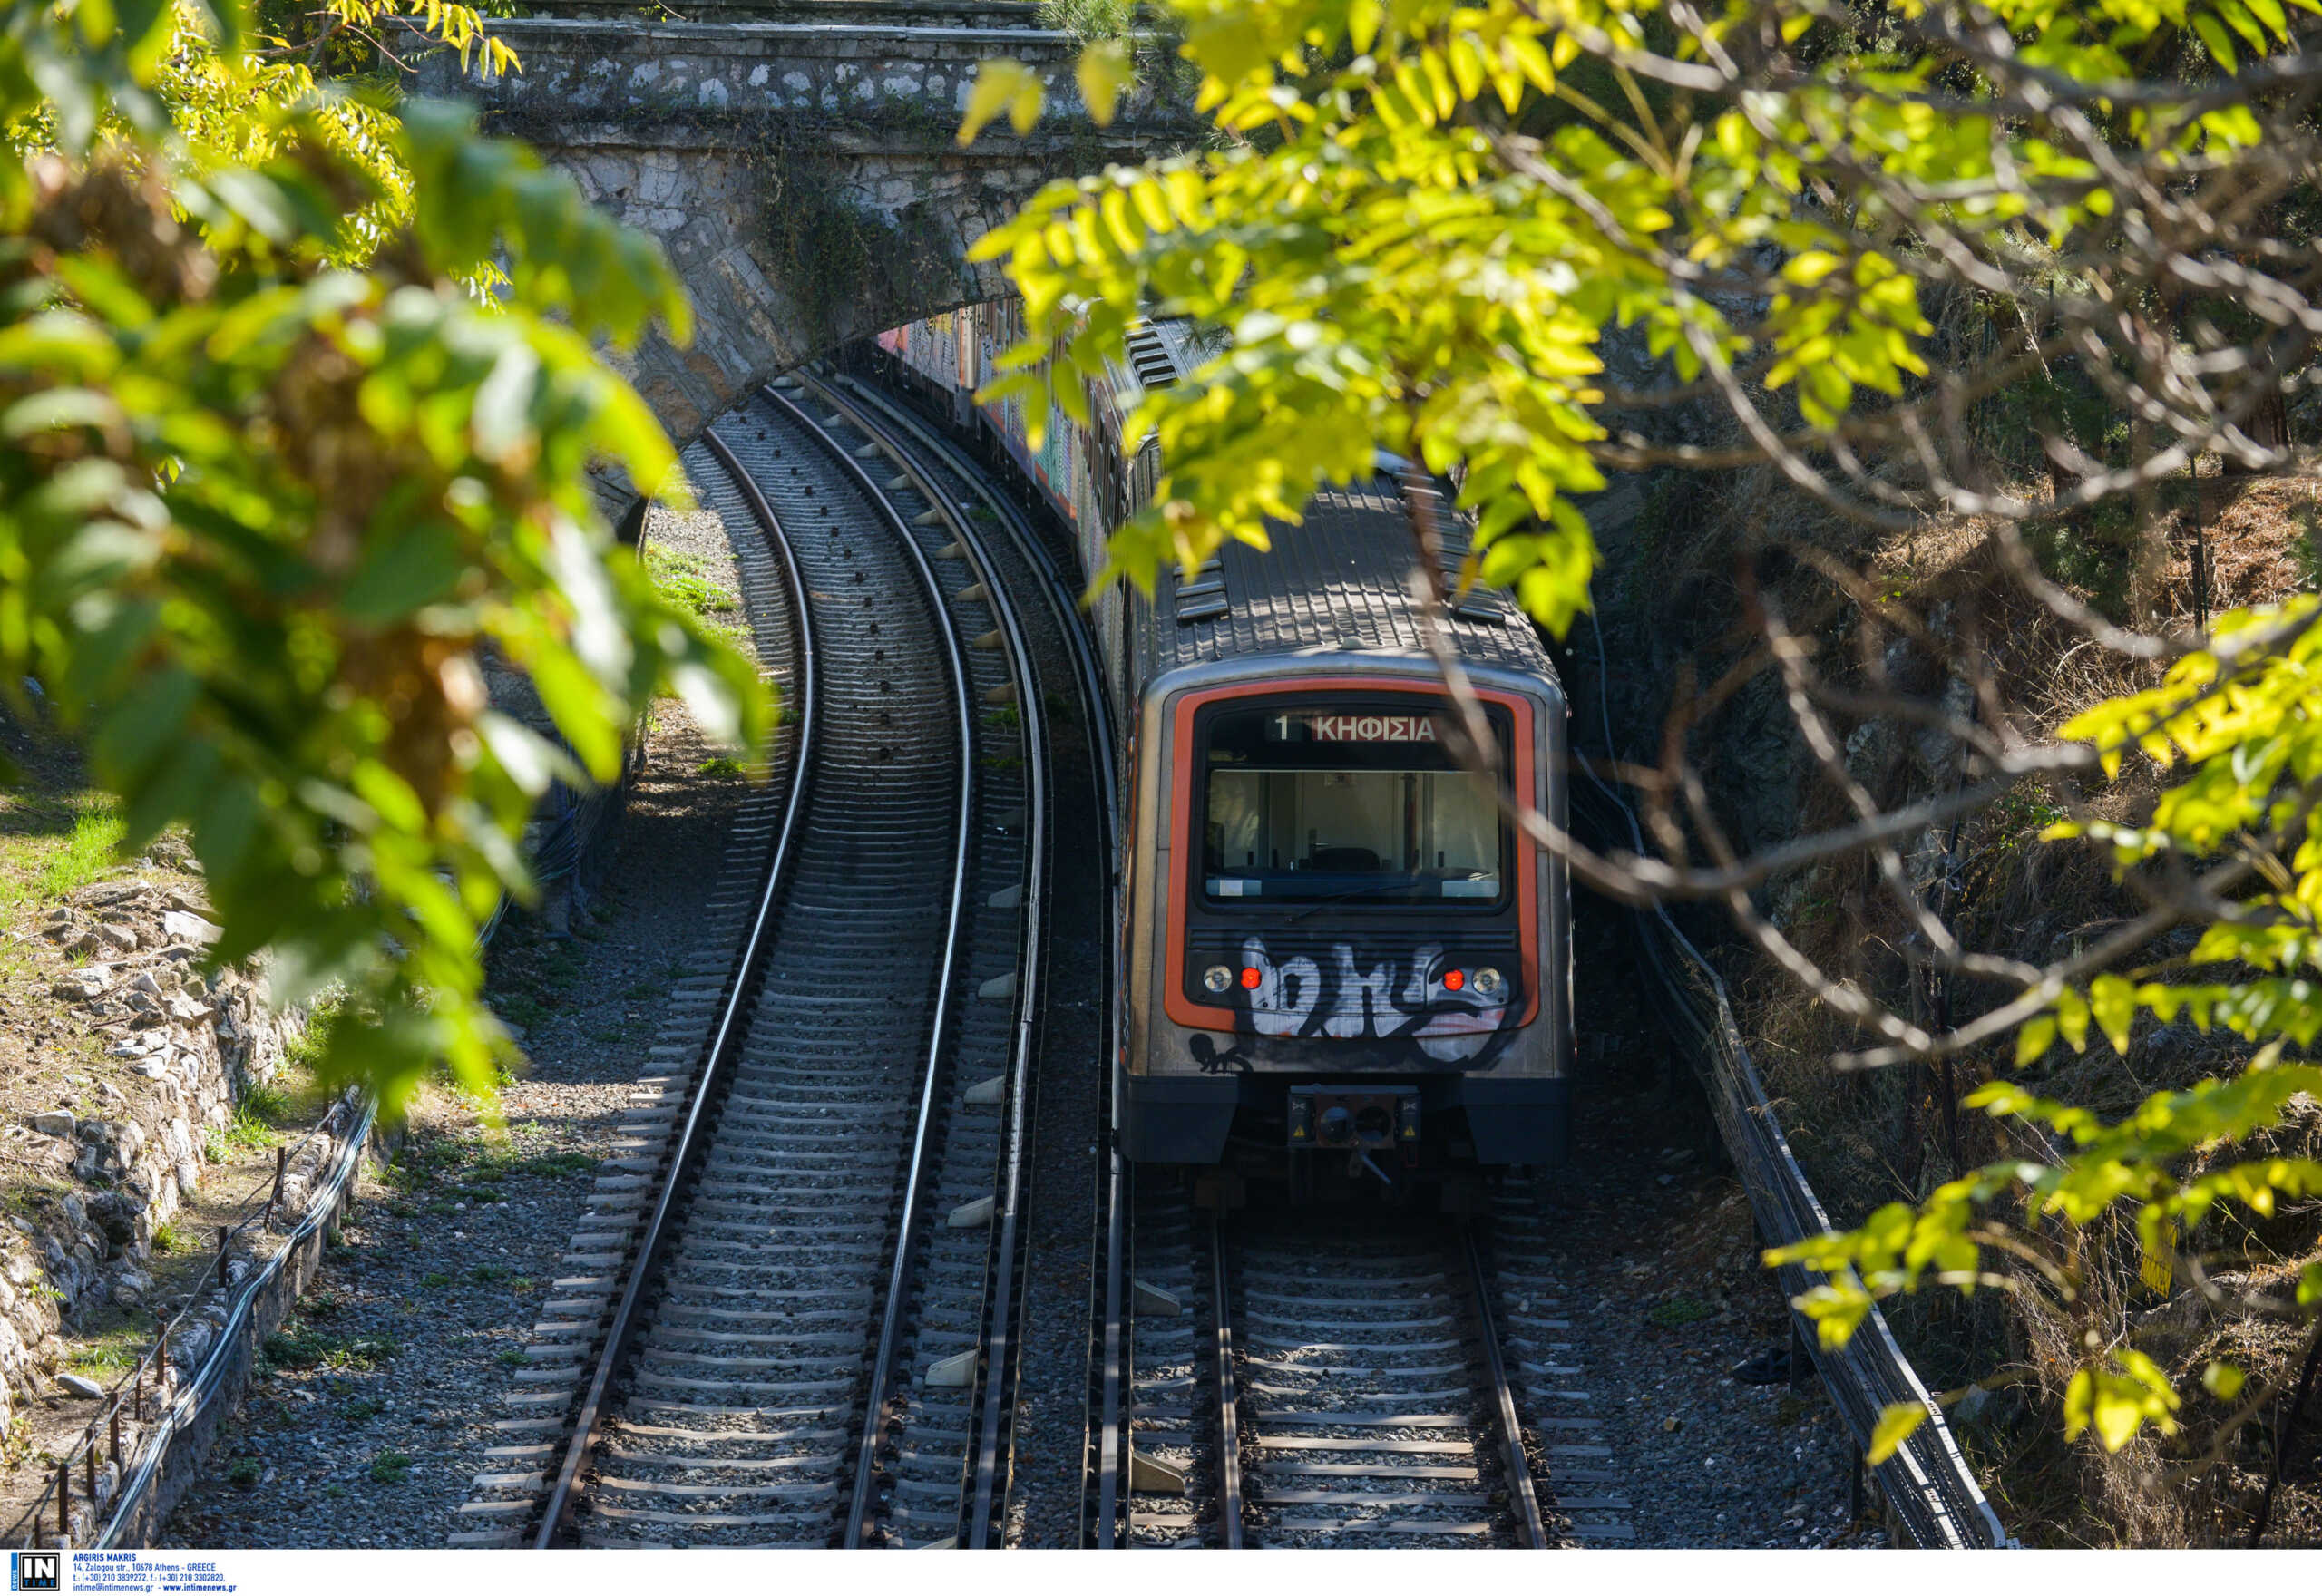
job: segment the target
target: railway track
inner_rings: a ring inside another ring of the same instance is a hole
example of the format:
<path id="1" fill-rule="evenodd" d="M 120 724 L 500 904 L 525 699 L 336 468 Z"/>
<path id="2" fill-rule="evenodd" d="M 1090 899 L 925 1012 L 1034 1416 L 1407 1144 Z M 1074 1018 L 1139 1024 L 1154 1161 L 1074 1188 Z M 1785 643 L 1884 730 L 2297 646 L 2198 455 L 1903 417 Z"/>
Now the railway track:
<path id="1" fill-rule="evenodd" d="M 1219 1218 L 1194 1209 L 1180 1192 L 1143 1191 L 1135 1207 L 1134 1371 L 1123 1414 L 1130 1442 L 1121 1539 L 1133 1547 L 1413 1545 L 1537 1548 L 1627 1537 L 1626 1503 L 1612 1491 L 1609 1460 L 1570 1349 L 1529 1196 L 1503 1192 L 1488 1223 L 1313 1212 Z"/>
<path id="2" fill-rule="evenodd" d="M 953 524 L 884 448 L 822 396 L 767 393 L 721 423 L 707 445 L 717 497 L 747 511 L 788 572 L 798 683 L 785 705 L 793 782 L 748 896 L 713 909 L 748 926 L 729 968 L 672 998 L 704 1013 L 698 1046 L 663 1039 L 686 1066 L 648 1084 L 567 1260 L 601 1266 L 563 1280 L 534 1336 L 502 1472 L 480 1474 L 460 1540 L 587 1545 L 932 1545 L 952 1542 L 971 1494 L 993 1279 L 992 1229 L 1020 1182 L 1021 1107 L 1029 1092 L 1028 1007 L 1036 984 L 1045 750 L 1039 693 L 1005 589 L 990 578 L 973 529 Z"/>
<path id="3" fill-rule="evenodd" d="M 1010 1512 L 1020 1418 L 1027 1428 L 1035 1489 L 1061 1493 L 1078 1479 L 1086 1415 L 1082 1395 L 1053 1374 L 1079 1362 L 1078 1325 L 1088 1282 L 1087 1234 L 1100 1204 L 1090 1174 L 1088 1105 L 1106 1090 L 1115 1045 L 1112 1004 L 1116 879 L 1081 868 L 1059 878 L 1041 911 L 1052 937 L 1077 939 L 1077 951 L 1042 977 L 1043 1012 L 1022 1016 L 1051 1057 L 1039 1128 L 1029 1095 L 1015 1107 L 1011 1166 L 1020 1177 L 1002 1194 L 993 1240 L 988 1358 L 977 1405 L 977 1451 L 961 1543 L 972 1548 L 1013 1542 L 1027 1528 L 1021 1512 Z M 916 489 L 954 528 L 979 527 L 986 566 L 1018 600 L 1013 616 L 1024 654 L 1036 661 L 1049 706 L 1051 849 L 1093 844 L 1097 858 L 1110 859 L 1117 823 L 1112 750 L 1101 667 L 1077 604 L 1081 584 L 1070 542 L 1027 516 L 954 440 L 880 387 L 841 376 L 818 391 L 909 460 Z M 1039 1212 L 1046 1251 L 1035 1280 L 1029 1189 L 1036 1163 L 1046 1166 Z M 1026 1358 L 1045 1359 L 1052 1373 L 1026 1386 L 1020 1377 Z"/>
<path id="4" fill-rule="evenodd" d="M 1082 1338 L 1077 1349 L 1049 1348 L 1060 1365 L 1068 1355 L 1081 1360 L 1084 1385 L 1075 1415 L 1078 1544 L 1109 1548 L 1119 1544 L 1129 1454 L 1123 1404 L 1128 1389 L 1131 1318 L 1131 1173 L 1114 1135 L 1117 1077 L 1107 1063 L 1121 1052 L 1117 994 L 1121 882 L 1114 873 L 1104 883 L 1098 920 L 1088 939 L 1099 951 L 1098 999 L 1104 1015 L 1094 1039 L 1100 1079 L 1086 1173 L 1078 1143 L 1067 1149 L 1075 1177 L 1090 1182 L 1081 1194 L 1049 1191 L 1044 1212 L 1072 1212 L 1094 1235 L 1095 1269 L 1076 1251 L 1071 1261 L 1076 1302 L 1055 1304 Z M 1070 538 L 1057 536 L 1054 523 L 1036 523 L 994 487 L 959 444 L 876 388 L 847 380 L 841 383 L 850 396 L 896 435 L 908 437 L 958 494 L 957 503 L 979 509 L 1005 536 L 991 540 L 993 553 L 1017 591 L 1039 594 L 1040 604 L 1026 607 L 1029 630 L 1043 631 L 1032 611 L 1044 611 L 1052 677 L 1068 685 L 1086 734 L 1091 829 L 1099 858 L 1117 858 L 1119 786 L 1102 668 L 1078 603 L 1085 583 Z"/>
<path id="5" fill-rule="evenodd" d="M 705 946 L 741 949 L 721 970 L 707 953 L 673 995 L 661 1046 L 568 1260 L 520 1378 L 500 1472 L 479 1475 L 459 1541 L 620 1546 L 998 1544 L 1005 1539 L 1020 1367 L 1051 752 L 1044 708 L 1060 675 L 1089 726 L 1091 764 L 1107 767 L 1100 685 L 1056 556 L 954 446 L 870 389 L 810 382 L 727 417 L 694 466 L 723 509 L 758 522 L 769 549 L 743 572 L 759 651 L 788 686 L 783 737 L 735 844 L 748 885 L 710 903 Z M 1138 1194 L 1108 1162 L 1089 1205 L 1105 1227 L 1091 1310 L 1088 1500 L 1117 1545 L 1550 1544 L 1624 1535 L 1598 1439 L 1563 1348 L 1536 1223 L 1520 1196 L 1504 1194 L 1484 1238 L 1436 1221 L 1349 1222 L 1345 1215 L 1214 1221 L 1169 1191 Z"/>

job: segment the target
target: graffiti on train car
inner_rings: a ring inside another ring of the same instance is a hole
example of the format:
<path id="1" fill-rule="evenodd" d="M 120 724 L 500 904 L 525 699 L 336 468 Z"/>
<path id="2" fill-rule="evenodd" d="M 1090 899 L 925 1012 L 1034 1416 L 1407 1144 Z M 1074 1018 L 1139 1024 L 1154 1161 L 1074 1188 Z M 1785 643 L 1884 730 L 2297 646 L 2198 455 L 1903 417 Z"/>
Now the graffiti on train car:
<path id="1" fill-rule="evenodd" d="M 1419 946 L 1406 958 L 1359 958 L 1351 944 L 1339 943 L 1331 948 L 1328 964 L 1302 953 L 1274 959 L 1263 938 L 1252 936 L 1243 944 L 1243 968 L 1258 972 L 1257 985 L 1245 993 L 1248 1028 L 1258 1037 L 1372 1041 L 1415 1052 L 1436 1065 L 1485 1066 L 1504 1050 L 1514 1036 L 1522 1005 L 1512 991 L 1503 990 L 1496 1002 L 1446 989 L 1436 978 L 1446 950 L 1439 945 Z M 1205 1069 L 1227 1067 L 1233 1055 L 1213 1055 Z"/>

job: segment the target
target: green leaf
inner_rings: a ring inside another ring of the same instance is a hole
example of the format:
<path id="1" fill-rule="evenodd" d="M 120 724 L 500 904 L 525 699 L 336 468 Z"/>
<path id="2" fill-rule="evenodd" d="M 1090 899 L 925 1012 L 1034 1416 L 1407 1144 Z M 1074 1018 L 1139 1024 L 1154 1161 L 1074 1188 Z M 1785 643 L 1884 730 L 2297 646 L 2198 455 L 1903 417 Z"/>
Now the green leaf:
<path id="1" fill-rule="evenodd" d="M 2199 13 L 2192 17 L 2190 26 L 2223 70 L 2229 73 L 2237 72 L 2237 57 L 2234 48 L 2216 16 L 2207 13 Z"/>
<path id="2" fill-rule="evenodd" d="M 477 717 L 476 729 L 495 759 L 527 796 L 537 797 L 547 792 L 553 782 L 561 779 L 577 791 L 587 784 L 587 776 L 559 747 L 512 717 L 493 711 Z"/>
<path id="3" fill-rule="evenodd" d="M 2076 1052 L 2084 1051 L 2091 1012 L 2085 1000 L 2073 989 L 2065 987 L 2055 998 L 2057 1025 L 2064 1038 Z"/>
<path id="4" fill-rule="evenodd" d="M 453 593 L 468 566 L 459 532 L 444 521 L 424 521 L 369 550 L 342 593 L 340 602 L 348 618 L 368 625 L 384 627 Z"/>
<path id="5" fill-rule="evenodd" d="M 477 456 L 498 464 L 535 444 L 531 413 L 541 369 L 540 358 L 533 349 L 520 342 L 511 342 L 495 360 L 492 371 L 475 392 L 470 429 Z"/>
<path id="6" fill-rule="evenodd" d="M 200 690 L 200 679 L 190 670 L 178 667 L 155 671 L 128 688 L 102 719 L 94 751 L 109 779 L 126 788 L 135 786 L 157 761 L 178 745 Z"/>
<path id="7" fill-rule="evenodd" d="M 2093 1400 L 2093 1422 L 2101 1441 L 2108 1452 L 2117 1453 L 2133 1438 L 2144 1420 L 2142 1406 L 2132 1396 L 2115 1385 L 2100 1380 Z"/>
<path id="8" fill-rule="evenodd" d="M 2089 1426 L 2093 1416 L 2095 1387 L 2093 1370 L 2083 1367 L 2075 1371 L 2068 1384 L 2063 1405 L 2066 1441 L 2076 1440 Z"/>
<path id="9" fill-rule="evenodd" d="M 1115 117 L 1120 92 L 1127 79 L 1128 66 L 1126 46 L 1117 39 L 1096 41 L 1085 45 L 1077 60 L 1076 73 L 1078 85 L 1090 117 L 1098 126 L 1109 126 Z M 1029 123 L 1019 127 L 1019 131 L 1027 131 Z"/>
<path id="10" fill-rule="evenodd" d="M 2099 974 L 2090 984 L 2090 1011 L 2116 1052 L 2125 1056 L 2129 1048 L 2131 1025 L 2136 1011 L 2135 988 L 2133 983 L 2113 973 Z"/>
<path id="11" fill-rule="evenodd" d="M 2046 1053 L 2055 1039 L 2058 1028 L 2057 1022 L 2054 1015 L 2039 1015 L 2025 1022 L 2018 1032 L 2015 1056 L 2015 1066 L 2020 1068 L 2034 1063 Z"/>
<path id="12" fill-rule="evenodd" d="M 83 426 L 104 430 L 122 427 L 127 419 L 119 403 L 110 394 L 84 388 L 60 387 L 25 396 L 0 411 L 0 437 L 17 442 L 35 433 Z"/>
<path id="13" fill-rule="evenodd" d="M 984 128 L 1005 112 L 1020 133 L 1028 131 L 1038 117 L 1043 91 L 1038 74 L 1017 59 L 999 56 L 981 62 L 956 137 L 961 147 L 969 146 Z M 1029 100 L 1029 114 L 1022 112 Z"/>
<path id="14" fill-rule="evenodd" d="M 366 759 L 357 764 L 350 779 L 353 789 L 386 824 L 414 833 L 424 832 L 429 820 L 415 792 L 404 777 L 376 759 Z"/>
<path id="15" fill-rule="evenodd" d="M 1887 1462 L 1898 1448 L 1928 1417 L 1928 1409 L 1923 1402 L 1905 1401 L 1889 1404 L 1882 1410 L 1865 1455 L 1866 1463 L 1874 1466 Z"/>

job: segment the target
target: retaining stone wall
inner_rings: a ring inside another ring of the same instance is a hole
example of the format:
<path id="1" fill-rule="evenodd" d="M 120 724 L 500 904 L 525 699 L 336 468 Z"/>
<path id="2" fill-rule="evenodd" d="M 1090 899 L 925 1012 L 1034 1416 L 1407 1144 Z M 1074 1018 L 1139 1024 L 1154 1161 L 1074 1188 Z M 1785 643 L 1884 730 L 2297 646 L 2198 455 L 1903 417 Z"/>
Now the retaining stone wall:
<path id="1" fill-rule="evenodd" d="M 261 979 L 243 971 L 200 972 L 200 952 L 217 934 L 199 902 L 132 879 L 82 888 L 50 920 L 44 934 L 82 962 L 51 989 L 105 1040 L 104 1062 L 87 1076 L 101 1111 L 84 1115 L 60 1107 L 34 1114 L 7 1134 L 23 1143 L 36 1172 L 69 1189 L 55 1205 L 12 1212 L 0 1230 L 0 1431 L 29 1400 L 46 1393 L 58 1367 L 62 1322 L 101 1299 L 135 1304 L 153 1284 L 146 1269 L 155 1235 L 203 1180 L 205 1132 L 226 1124 L 246 1084 L 271 1080 L 302 1027 L 298 1017 L 272 1012 Z"/>

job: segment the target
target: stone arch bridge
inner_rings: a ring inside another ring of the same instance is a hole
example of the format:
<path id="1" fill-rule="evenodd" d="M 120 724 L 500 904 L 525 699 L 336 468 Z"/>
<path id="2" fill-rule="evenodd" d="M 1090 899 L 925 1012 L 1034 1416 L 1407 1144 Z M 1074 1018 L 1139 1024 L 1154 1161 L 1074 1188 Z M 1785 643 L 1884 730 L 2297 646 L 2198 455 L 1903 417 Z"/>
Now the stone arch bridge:
<path id="1" fill-rule="evenodd" d="M 631 377 L 680 447 L 767 377 L 851 339 L 1002 291 L 997 268 L 964 263 L 965 248 L 1045 181 L 1190 141 L 1195 124 L 1146 85 L 1130 90 L 1111 126 L 1099 131 L 1086 114 L 1074 83 L 1075 39 L 1038 26 L 1036 5 L 930 5 L 912 0 L 775 0 L 696 22 L 577 16 L 493 20 L 489 28 L 518 54 L 522 73 L 498 76 L 442 52 L 421 65 L 420 92 L 476 103 L 493 130 L 520 135 L 575 176 L 591 200 L 661 240 L 695 302 L 697 336 L 685 350 L 653 337 L 626 361 Z M 1003 122 L 962 151 L 954 136 L 979 61 L 1001 54 L 1022 60 L 1048 82 L 1049 109 L 1029 135 L 1018 138 Z"/>

